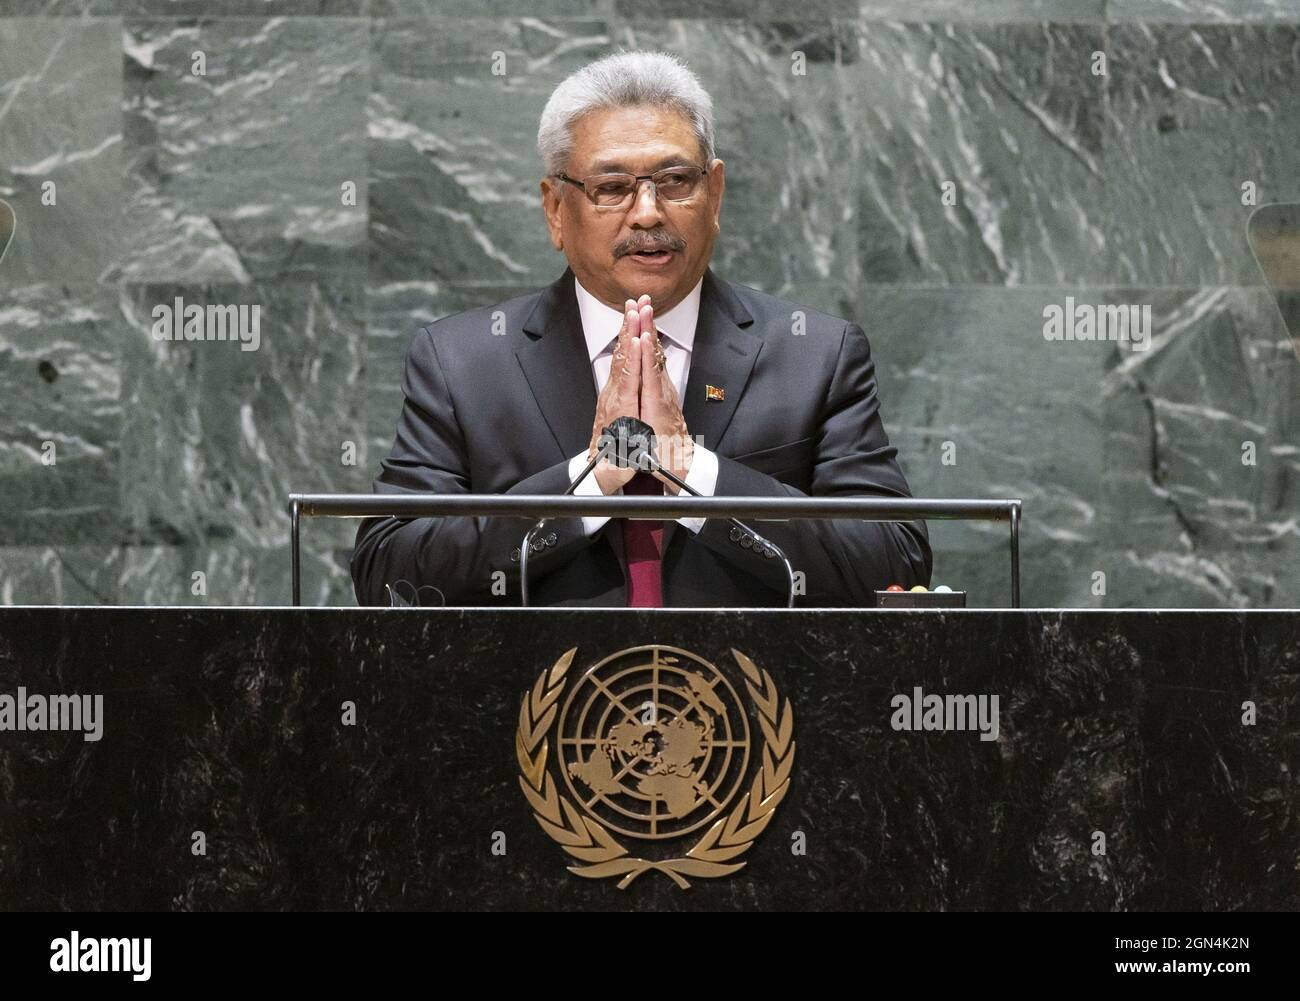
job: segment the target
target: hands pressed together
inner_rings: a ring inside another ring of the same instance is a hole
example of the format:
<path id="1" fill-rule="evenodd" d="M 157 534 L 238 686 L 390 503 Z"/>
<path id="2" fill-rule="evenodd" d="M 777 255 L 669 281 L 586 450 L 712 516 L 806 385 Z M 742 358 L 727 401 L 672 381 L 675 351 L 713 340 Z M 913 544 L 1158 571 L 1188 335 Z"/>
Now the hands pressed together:
<path id="1" fill-rule="evenodd" d="M 678 401 L 677 392 L 667 371 L 664 352 L 654 325 L 654 313 L 650 296 L 646 294 L 636 301 L 626 299 L 623 323 L 614 353 L 609 377 L 598 397 L 588 458 L 595 454 L 602 431 L 611 421 L 622 416 L 636 417 L 652 427 L 655 435 L 655 452 L 660 461 L 676 475 L 685 481 L 693 455 L 693 445 Z M 603 458 L 594 471 L 602 493 L 614 493 L 631 480 L 637 470 L 617 466 Z M 656 473 L 668 493 L 677 494 L 678 488 L 664 477 Z"/>

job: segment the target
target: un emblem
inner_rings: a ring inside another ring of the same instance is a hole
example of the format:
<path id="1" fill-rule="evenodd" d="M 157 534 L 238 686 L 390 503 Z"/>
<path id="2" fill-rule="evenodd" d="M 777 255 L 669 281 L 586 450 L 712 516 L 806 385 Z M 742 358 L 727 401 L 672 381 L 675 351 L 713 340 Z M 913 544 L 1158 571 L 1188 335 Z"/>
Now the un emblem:
<path id="1" fill-rule="evenodd" d="M 522 787 L 543 830 L 580 863 L 569 870 L 587 878 L 621 877 L 618 887 L 625 888 L 639 875 L 653 870 L 663 873 L 684 889 L 690 885 L 686 877 L 715 878 L 736 872 L 746 864 L 738 860 L 767 826 L 788 789 L 794 757 L 793 714 L 788 699 L 783 706 L 770 675 L 739 651 L 731 650 L 761 735 L 753 733 L 744 701 L 730 679 L 712 663 L 688 651 L 670 646 L 648 645 L 623 650 L 597 662 L 570 685 L 568 675 L 577 648 L 567 651 L 523 698 L 516 744 Z M 622 839 L 658 844 L 695 841 L 683 854 L 654 859 L 634 855 Z M 552 742 L 558 783 L 548 768 Z"/>

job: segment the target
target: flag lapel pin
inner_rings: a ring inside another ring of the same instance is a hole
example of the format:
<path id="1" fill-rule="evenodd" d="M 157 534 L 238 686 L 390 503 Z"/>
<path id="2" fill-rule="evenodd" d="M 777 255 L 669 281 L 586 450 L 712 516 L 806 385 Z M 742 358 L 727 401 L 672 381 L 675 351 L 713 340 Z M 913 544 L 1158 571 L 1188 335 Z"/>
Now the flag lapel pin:
<path id="1" fill-rule="evenodd" d="M 725 401 L 725 389 L 722 387 L 717 387 L 706 384 L 706 401 Z"/>

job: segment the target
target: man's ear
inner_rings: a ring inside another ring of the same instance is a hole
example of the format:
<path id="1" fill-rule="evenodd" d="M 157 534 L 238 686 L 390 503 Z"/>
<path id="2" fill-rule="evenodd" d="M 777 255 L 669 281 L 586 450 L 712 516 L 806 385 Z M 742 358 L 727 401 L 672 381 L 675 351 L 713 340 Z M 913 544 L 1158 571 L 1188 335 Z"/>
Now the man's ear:
<path id="1" fill-rule="evenodd" d="M 547 177 L 541 180 L 540 184 L 542 208 L 545 216 L 551 242 L 555 250 L 563 250 L 563 212 L 562 191 L 554 179 Z"/>

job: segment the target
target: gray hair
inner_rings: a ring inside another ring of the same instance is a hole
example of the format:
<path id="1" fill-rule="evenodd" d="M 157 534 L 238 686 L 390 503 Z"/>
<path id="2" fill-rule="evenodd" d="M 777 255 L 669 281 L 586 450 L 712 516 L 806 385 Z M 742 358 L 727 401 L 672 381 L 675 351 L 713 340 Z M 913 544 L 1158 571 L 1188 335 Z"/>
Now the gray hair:
<path id="1" fill-rule="evenodd" d="M 694 73 L 676 56 L 661 52 L 633 51 L 613 54 L 600 59 L 571 74 L 552 93 L 541 116 L 536 145 L 547 174 L 554 174 L 565 168 L 573 146 L 571 127 L 586 113 L 601 108 L 633 106 L 643 104 L 673 107 L 690 121 L 707 165 L 715 158 L 712 100 Z"/>

